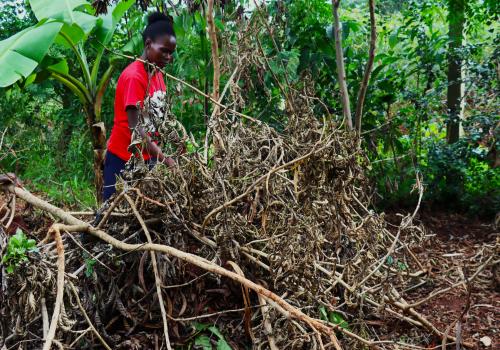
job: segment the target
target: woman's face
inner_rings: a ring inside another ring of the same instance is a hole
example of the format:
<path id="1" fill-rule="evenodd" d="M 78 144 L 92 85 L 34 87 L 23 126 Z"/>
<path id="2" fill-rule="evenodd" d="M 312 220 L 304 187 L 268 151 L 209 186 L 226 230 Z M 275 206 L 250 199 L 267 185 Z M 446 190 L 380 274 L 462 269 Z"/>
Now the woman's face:
<path id="1" fill-rule="evenodd" d="M 156 65 L 161 68 L 165 67 L 166 64 L 173 62 L 173 54 L 176 48 L 176 39 L 173 35 L 166 34 L 156 38 L 155 40 L 147 39 L 145 43 L 147 57 L 148 61 Z"/>

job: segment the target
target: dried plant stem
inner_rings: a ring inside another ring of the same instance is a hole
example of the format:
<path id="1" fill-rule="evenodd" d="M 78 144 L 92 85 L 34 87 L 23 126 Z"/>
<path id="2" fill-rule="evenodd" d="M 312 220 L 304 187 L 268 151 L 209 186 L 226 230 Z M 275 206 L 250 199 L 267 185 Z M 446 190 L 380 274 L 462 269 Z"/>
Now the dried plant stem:
<path id="1" fill-rule="evenodd" d="M 121 202 L 124 193 L 122 192 L 115 198 L 106 212 L 102 219 L 97 226 L 97 228 L 101 228 L 106 222 L 116 206 Z"/>
<path id="2" fill-rule="evenodd" d="M 162 316 L 163 325 L 166 344 L 167 349 L 172 350 L 171 346 L 168 331 L 168 326 L 166 313 L 162 294 L 161 285 L 161 279 L 158 270 L 156 255 L 155 251 L 150 251 L 151 258 L 155 280 L 155 284 L 157 293 L 158 300 Z M 142 217 L 138 211 L 133 200 L 124 192 L 121 192 L 131 207 L 141 226 L 148 241 L 148 243 L 152 244 L 151 236 L 144 221 Z"/>
<path id="3" fill-rule="evenodd" d="M 231 200 L 216 208 L 211 211 L 204 219 L 202 227 L 204 228 L 211 218 L 217 213 L 227 207 L 235 203 L 241 199 L 245 197 L 259 184 L 265 180 L 267 181 L 272 174 L 280 170 L 290 166 L 305 159 L 306 159 L 315 153 L 322 151 L 322 150 L 327 147 L 326 145 L 320 148 L 313 148 L 313 150 L 304 155 L 282 165 L 274 168 L 267 173 L 263 175 L 259 178 L 251 185 L 246 189 L 246 191 Z"/>
<path id="4" fill-rule="evenodd" d="M 261 311 L 263 318 L 263 323 L 267 336 L 270 350 L 278 350 L 278 347 L 276 346 L 276 342 L 273 335 L 273 331 L 270 319 L 269 318 L 268 311 L 269 313 L 269 308 L 267 305 L 265 298 L 264 298 L 260 295 L 258 295 L 259 302 L 261 305 Z"/>
<path id="5" fill-rule="evenodd" d="M 10 217 L 6 225 L 5 226 L 6 228 L 10 228 L 9 227 L 13 221 L 15 215 L 16 203 L 16 196 L 12 196 L 10 209 L 11 213 L 10 212 Z"/>
<path id="6" fill-rule="evenodd" d="M 48 314 L 46 305 L 46 301 L 45 297 L 42 297 L 41 300 L 41 305 L 42 319 L 43 337 L 46 338 L 48 333 L 49 325 Z"/>
<path id="7" fill-rule="evenodd" d="M 50 326 L 43 346 L 43 350 L 50 350 L 52 343 L 54 340 L 55 334 L 57 327 L 64 295 L 64 285 L 65 263 L 64 248 L 63 243 L 61 237 L 60 230 L 64 225 L 55 224 L 50 228 L 49 233 L 52 234 L 56 243 L 56 249 L 58 257 L 57 260 L 57 285 L 56 300 L 54 305 L 53 314 L 51 320 Z M 19 189 L 23 192 L 25 190 Z"/>

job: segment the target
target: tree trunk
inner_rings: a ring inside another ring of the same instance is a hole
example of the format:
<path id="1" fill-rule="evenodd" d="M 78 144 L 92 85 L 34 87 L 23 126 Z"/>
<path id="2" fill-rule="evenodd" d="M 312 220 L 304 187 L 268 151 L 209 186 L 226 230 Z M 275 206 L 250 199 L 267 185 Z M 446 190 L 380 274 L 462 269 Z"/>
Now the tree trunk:
<path id="1" fill-rule="evenodd" d="M 334 23 L 333 29 L 335 41 L 336 60 L 337 68 L 338 79 L 341 96 L 341 100 L 343 109 L 343 113 L 344 121 L 348 130 L 353 130 L 353 124 L 351 115 L 350 102 L 347 86 L 343 52 L 342 44 L 341 33 L 340 21 L 338 12 L 339 10 L 340 0 L 332 0 L 332 8 Z"/>
<path id="2" fill-rule="evenodd" d="M 104 181 L 103 180 L 103 167 L 106 148 L 106 137 L 105 126 L 103 122 L 96 122 L 95 110 L 90 105 L 84 110 L 86 111 L 87 123 L 90 131 L 93 150 L 94 155 L 93 156 L 94 182 L 96 193 L 96 197 L 98 204 L 102 203 L 102 194 Z"/>
<path id="3" fill-rule="evenodd" d="M 448 59 L 448 72 L 447 76 L 448 80 L 447 101 L 448 114 L 447 131 L 447 140 L 450 144 L 458 141 L 460 134 L 460 123 L 462 115 L 463 107 L 462 103 L 464 95 L 462 73 L 462 60 L 458 51 L 462 46 L 464 38 L 465 16 L 465 0 L 448 0 L 448 10 L 449 36 Z"/>
<path id="4" fill-rule="evenodd" d="M 57 150 L 56 163 L 57 167 L 61 169 L 64 167 L 66 156 L 71 138 L 73 130 L 73 122 L 69 120 L 65 115 L 62 119 L 62 123 L 61 132 L 57 145 Z M 73 101 L 74 95 L 70 94 L 72 93 L 64 88 L 63 88 L 60 94 L 62 101 L 62 109 L 63 113 L 70 110 Z"/>
<path id="5" fill-rule="evenodd" d="M 355 114 L 355 124 L 359 135 L 361 135 L 361 123 L 363 112 L 364 103 L 369 82 L 373 67 L 375 55 L 377 34 L 376 29 L 375 6 L 375 0 L 368 0 L 369 7 L 370 21 L 370 40 L 369 55 L 364 74 L 362 82 L 359 89 L 358 97 Z"/>

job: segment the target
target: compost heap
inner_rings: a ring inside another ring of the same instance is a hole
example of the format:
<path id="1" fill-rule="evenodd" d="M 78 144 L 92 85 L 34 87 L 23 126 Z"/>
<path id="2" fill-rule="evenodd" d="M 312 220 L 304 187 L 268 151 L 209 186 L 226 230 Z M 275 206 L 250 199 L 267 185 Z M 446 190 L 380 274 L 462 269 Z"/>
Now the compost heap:
<path id="1" fill-rule="evenodd" d="M 368 164 L 357 138 L 330 123 L 317 121 L 305 100 L 295 104 L 295 112 L 280 132 L 265 124 L 245 121 L 228 113 L 212 122 L 214 141 L 209 147 L 207 161 L 202 150 L 178 155 L 178 167 L 172 170 L 161 164 L 150 169 L 140 159 L 129 164 L 125 179 L 117 185 L 118 192 L 101 210 L 102 215 L 112 209 L 115 214 L 102 218 L 99 226 L 117 239 L 133 243 L 147 242 L 143 231 L 123 193 L 133 200 L 155 243 L 167 245 L 199 256 L 231 269 L 268 288 L 310 316 L 335 315 L 341 319 L 382 317 L 388 295 L 394 295 L 415 281 L 408 272 L 418 266 L 403 247 L 420 242 L 422 231 L 411 225 L 411 217 L 404 218 L 396 238 L 386 230 L 384 218 L 368 209 L 370 192 L 364 172 Z M 88 328 L 74 291 L 101 336 L 114 349 L 151 349 L 163 344 L 162 325 L 150 256 L 147 252 L 124 253 L 103 242 L 65 233 L 66 277 L 65 296 L 56 337 L 60 343 L 87 349 L 98 342 Z M 200 324 L 215 324 L 232 348 L 241 348 L 246 344 L 266 348 L 270 342 L 283 349 L 302 349 L 317 348 L 319 340 L 308 326 L 290 318 L 272 307 L 264 307 L 256 295 L 232 281 L 165 255 L 157 254 L 158 264 L 169 321 L 170 337 L 174 345 L 188 345 L 203 328 Z M 40 348 L 42 341 L 41 305 L 51 310 L 55 296 L 57 267 L 53 243 L 47 243 L 12 275 L 3 274 L 3 292 L 1 296 L 1 333 L 7 347 L 19 340 L 35 337 L 33 342 L 21 343 L 20 348 Z M 167 116 L 165 123 L 157 126 L 165 136 L 164 143 L 174 153 L 178 142 L 183 142 L 187 136 L 168 110 L 161 110 Z M 390 249 L 392 265 L 379 264 Z M 355 340 L 344 336 L 340 341 L 347 345 Z M 397 268 L 397 262 L 405 266 L 405 271 Z"/>

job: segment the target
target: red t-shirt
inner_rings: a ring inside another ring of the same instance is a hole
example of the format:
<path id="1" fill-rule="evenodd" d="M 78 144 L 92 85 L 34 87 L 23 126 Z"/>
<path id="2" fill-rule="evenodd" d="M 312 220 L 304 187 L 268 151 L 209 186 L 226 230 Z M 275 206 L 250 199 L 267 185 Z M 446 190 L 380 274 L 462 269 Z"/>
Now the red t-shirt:
<path id="1" fill-rule="evenodd" d="M 139 101 L 142 108 L 146 94 L 146 90 L 148 86 L 148 74 L 145 69 L 143 62 L 135 61 L 127 66 L 120 76 L 117 83 L 114 107 L 114 122 L 107 148 L 109 151 L 125 161 L 129 161 L 131 154 L 127 149 L 131 141 L 131 132 L 129 128 L 126 107 L 131 106 L 136 106 Z M 166 91 L 165 82 L 162 74 L 159 70 L 151 78 L 149 85 L 149 95 L 151 96 L 157 91 Z M 145 160 L 150 158 L 149 154 L 143 152 L 143 156 Z"/>

